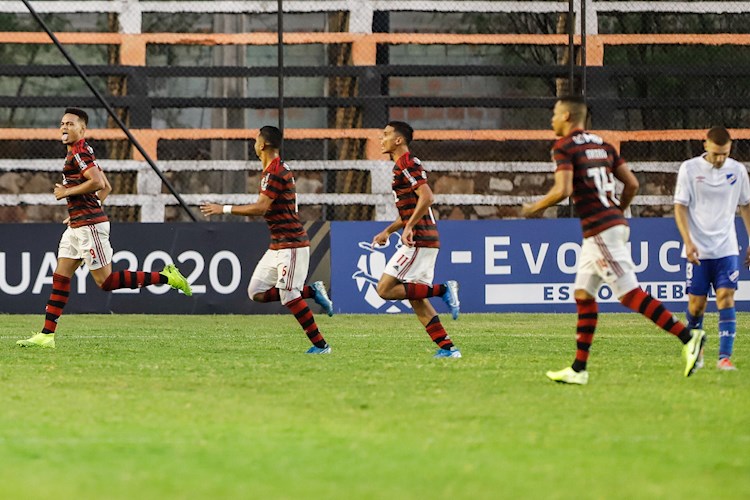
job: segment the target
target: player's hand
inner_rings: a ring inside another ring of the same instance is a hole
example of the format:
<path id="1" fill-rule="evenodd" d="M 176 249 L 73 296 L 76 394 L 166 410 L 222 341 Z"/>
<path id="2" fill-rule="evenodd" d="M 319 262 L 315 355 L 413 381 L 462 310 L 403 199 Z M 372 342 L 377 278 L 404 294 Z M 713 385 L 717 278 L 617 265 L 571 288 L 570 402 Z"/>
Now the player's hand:
<path id="1" fill-rule="evenodd" d="M 387 232 L 383 231 L 374 236 L 372 243 L 373 246 L 383 246 L 387 243 L 389 238 L 389 234 Z"/>
<path id="2" fill-rule="evenodd" d="M 203 215 L 207 217 L 211 215 L 221 215 L 223 212 L 223 206 L 218 204 L 212 203 L 207 203 L 200 206 L 200 210 Z"/>
<path id="3" fill-rule="evenodd" d="M 67 197 L 66 192 L 67 194 L 67 189 L 64 185 L 56 183 L 54 188 L 53 193 L 56 199 L 59 200 Z"/>
<path id="4" fill-rule="evenodd" d="M 64 224 L 69 226 L 70 224 L 70 218 L 69 216 L 65 218 L 62 222 Z"/>
<path id="5" fill-rule="evenodd" d="M 750 247 L 748 247 L 744 261 L 744 265 L 747 267 L 750 267 Z"/>
<path id="6" fill-rule="evenodd" d="M 686 259 L 691 263 L 695 265 L 700 265 L 699 253 L 696 247 L 693 242 L 687 242 L 685 246 Z"/>
<path id="7" fill-rule="evenodd" d="M 414 247 L 413 228 L 407 224 L 402 231 L 401 239 L 402 243 L 410 247 Z"/>
<path id="8" fill-rule="evenodd" d="M 535 214 L 537 210 L 534 210 L 533 205 L 532 203 L 523 203 L 521 209 L 521 215 L 524 217 L 529 217 Z"/>

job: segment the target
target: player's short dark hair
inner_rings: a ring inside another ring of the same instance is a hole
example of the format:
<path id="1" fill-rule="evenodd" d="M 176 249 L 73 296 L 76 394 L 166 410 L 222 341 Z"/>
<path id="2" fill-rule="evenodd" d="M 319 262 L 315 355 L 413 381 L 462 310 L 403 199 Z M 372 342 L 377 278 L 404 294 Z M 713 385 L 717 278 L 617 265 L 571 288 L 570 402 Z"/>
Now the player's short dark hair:
<path id="1" fill-rule="evenodd" d="M 271 147 L 275 149 L 280 149 L 283 138 L 283 134 L 279 128 L 272 126 L 264 126 L 260 128 L 260 134 L 263 138 L 266 143 Z"/>
<path id="2" fill-rule="evenodd" d="M 413 135 L 414 131 L 412 127 L 408 123 L 400 121 L 391 121 L 386 125 L 392 127 L 397 134 L 403 137 L 408 147 L 413 139 Z"/>
<path id="3" fill-rule="evenodd" d="M 728 130 L 722 126 L 713 126 L 707 133 L 707 139 L 718 146 L 723 146 L 727 144 L 731 141 L 731 137 Z"/>
<path id="4" fill-rule="evenodd" d="M 585 123 L 588 116 L 588 107 L 585 98 L 579 95 L 566 95 L 558 98 L 558 102 L 562 103 L 568 110 L 571 116 L 570 121 L 572 122 Z"/>
<path id="5" fill-rule="evenodd" d="M 71 114 L 75 115 L 79 117 L 83 120 L 84 124 L 84 125 L 88 125 L 88 121 L 89 119 L 88 114 L 84 111 L 78 108 L 66 108 L 64 112 L 64 114 Z"/>

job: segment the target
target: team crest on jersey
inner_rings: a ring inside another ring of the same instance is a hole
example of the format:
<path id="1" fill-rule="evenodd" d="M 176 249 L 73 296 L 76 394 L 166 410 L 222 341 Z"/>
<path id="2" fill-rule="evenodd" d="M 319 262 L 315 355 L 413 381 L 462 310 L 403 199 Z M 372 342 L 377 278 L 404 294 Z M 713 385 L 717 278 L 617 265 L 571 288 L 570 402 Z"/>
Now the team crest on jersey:
<path id="1" fill-rule="evenodd" d="M 726 174 L 726 176 L 727 180 L 730 185 L 734 185 L 737 181 L 737 177 L 736 174 L 732 173 L 728 173 L 730 174 Z"/>
<path id="2" fill-rule="evenodd" d="M 397 239 L 395 244 L 391 245 L 390 237 L 386 244 L 382 246 L 373 246 L 370 242 L 361 241 L 356 244 L 363 251 L 358 260 L 357 265 L 358 270 L 352 275 L 352 279 L 356 281 L 357 288 L 363 296 L 364 301 L 376 311 L 390 313 L 409 312 L 412 308 L 407 300 L 386 300 L 380 297 L 377 292 L 377 285 L 389 259 L 402 245 L 399 234 L 394 232 Z"/>

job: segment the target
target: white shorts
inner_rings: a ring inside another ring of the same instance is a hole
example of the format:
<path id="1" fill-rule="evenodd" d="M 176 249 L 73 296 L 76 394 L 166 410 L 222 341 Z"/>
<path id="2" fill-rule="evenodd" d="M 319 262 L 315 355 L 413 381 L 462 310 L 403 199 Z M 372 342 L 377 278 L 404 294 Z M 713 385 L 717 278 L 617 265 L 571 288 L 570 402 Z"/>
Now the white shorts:
<path id="1" fill-rule="evenodd" d="M 410 247 L 406 245 L 402 245 L 391 258 L 386 265 L 383 273 L 392 276 L 405 283 L 415 283 L 431 285 L 434 277 L 434 268 L 439 250 L 438 248 L 416 247 Z"/>
<path id="2" fill-rule="evenodd" d="M 601 284 L 605 283 L 611 287 L 616 297 L 620 297 L 639 286 L 635 272 L 635 267 L 627 243 L 629 238 L 630 228 L 625 225 L 616 225 L 594 236 L 584 239 L 582 246 L 575 283 L 575 289 L 582 289 L 595 297 Z"/>
<path id="3" fill-rule="evenodd" d="M 58 258 L 66 258 L 78 260 L 82 259 L 90 270 L 99 269 L 111 263 L 113 251 L 109 238 L 110 228 L 109 221 L 75 228 L 68 227 L 63 234 L 60 241 L 58 251 Z"/>
<path id="4" fill-rule="evenodd" d="M 250 283 L 262 284 L 265 290 L 275 287 L 281 290 L 303 290 L 308 272 L 310 251 L 309 247 L 300 247 L 277 250 L 267 250 L 255 268 Z"/>

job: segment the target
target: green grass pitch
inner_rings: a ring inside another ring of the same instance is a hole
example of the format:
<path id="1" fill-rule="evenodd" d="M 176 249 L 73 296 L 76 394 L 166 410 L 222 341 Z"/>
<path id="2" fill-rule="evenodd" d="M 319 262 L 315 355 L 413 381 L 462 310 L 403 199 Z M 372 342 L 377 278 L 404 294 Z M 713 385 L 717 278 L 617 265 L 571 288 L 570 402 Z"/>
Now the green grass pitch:
<path id="1" fill-rule="evenodd" d="M 706 367 L 689 379 L 683 378 L 679 342 L 636 314 L 602 314 L 589 362 L 590 382 L 586 387 L 557 385 L 544 378 L 544 371 L 568 366 L 574 354 L 575 315 L 465 314 L 455 323 L 445 316 L 443 322 L 465 356 L 461 359 L 432 359 L 434 347 L 414 316 L 317 316 L 318 324 L 334 348 L 331 356 L 307 356 L 308 341 L 292 316 L 185 316 L 71 315 L 61 318 L 56 351 L 19 349 L 13 343 L 41 326 L 43 316 L 3 316 L 0 325 L 0 497 L 73 499 L 254 498 L 388 499 L 477 498 L 750 498 L 750 340 L 743 328 L 750 314 L 739 314 L 734 373 L 715 370 L 717 315 L 705 318 L 709 339 Z"/>

